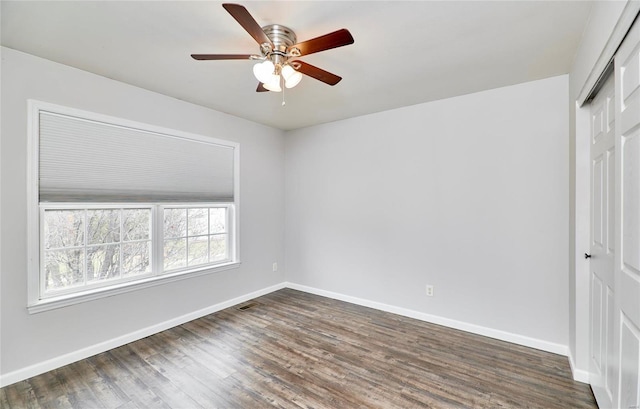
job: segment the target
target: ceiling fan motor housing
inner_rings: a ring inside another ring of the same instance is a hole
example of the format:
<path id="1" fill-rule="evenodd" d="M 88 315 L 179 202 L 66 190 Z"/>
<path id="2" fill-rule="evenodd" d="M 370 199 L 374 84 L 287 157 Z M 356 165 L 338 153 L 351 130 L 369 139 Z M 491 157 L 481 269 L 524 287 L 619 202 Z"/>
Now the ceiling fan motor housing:
<path id="1" fill-rule="evenodd" d="M 271 59 L 275 65 L 279 65 L 283 64 L 288 60 L 289 56 L 287 53 L 287 48 L 297 43 L 297 38 L 293 30 L 285 26 L 277 24 L 273 24 L 262 27 L 262 29 L 267 36 L 273 43 L 273 50 L 269 51 L 270 47 L 266 47 L 266 53 L 264 46 L 262 49 L 263 55 Z"/>
<path id="2" fill-rule="evenodd" d="M 297 43 L 297 38 L 293 30 L 287 27 L 277 24 L 273 24 L 262 27 L 263 31 L 271 40 L 274 45 L 274 51 L 286 52 L 287 48 Z"/>

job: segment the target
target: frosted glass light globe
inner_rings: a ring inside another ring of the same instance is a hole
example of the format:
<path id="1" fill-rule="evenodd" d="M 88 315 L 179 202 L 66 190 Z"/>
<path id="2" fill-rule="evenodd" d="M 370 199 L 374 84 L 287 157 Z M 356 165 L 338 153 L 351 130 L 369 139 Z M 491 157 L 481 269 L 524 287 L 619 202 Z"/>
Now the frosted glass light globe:
<path id="1" fill-rule="evenodd" d="M 302 78 L 302 74 L 294 69 L 289 65 L 285 65 L 282 69 L 282 75 L 285 81 L 286 88 L 292 88 L 296 86 L 300 82 Z"/>
<path id="2" fill-rule="evenodd" d="M 271 75 L 271 77 L 268 81 L 263 83 L 265 89 L 267 89 L 270 91 L 277 92 L 281 92 L 282 90 L 280 84 L 280 76 L 278 75 Z"/>
<path id="3" fill-rule="evenodd" d="M 253 71 L 254 75 L 261 83 L 266 84 L 270 80 L 275 68 L 274 64 L 270 60 L 263 61 L 265 62 L 254 64 Z"/>

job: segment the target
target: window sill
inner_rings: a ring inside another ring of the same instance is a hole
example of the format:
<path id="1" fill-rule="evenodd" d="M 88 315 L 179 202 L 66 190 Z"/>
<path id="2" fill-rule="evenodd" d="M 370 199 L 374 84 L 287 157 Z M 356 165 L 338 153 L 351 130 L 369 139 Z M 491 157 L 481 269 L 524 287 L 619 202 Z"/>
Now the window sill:
<path id="1" fill-rule="evenodd" d="M 138 281 L 116 284 L 112 286 L 55 297 L 48 298 L 36 301 L 27 307 L 29 314 L 34 314 L 63 307 L 125 293 L 185 279 L 214 273 L 239 267 L 241 263 L 238 260 L 217 266 L 193 270 L 186 272 L 181 272 L 143 279 Z"/>

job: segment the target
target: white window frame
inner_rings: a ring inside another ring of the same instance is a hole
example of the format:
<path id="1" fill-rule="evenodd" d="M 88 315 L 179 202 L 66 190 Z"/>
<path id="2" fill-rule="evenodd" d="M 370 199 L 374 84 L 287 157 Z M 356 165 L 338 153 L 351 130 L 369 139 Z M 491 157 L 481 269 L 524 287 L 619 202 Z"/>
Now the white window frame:
<path id="1" fill-rule="evenodd" d="M 137 290 L 184 279 L 240 267 L 239 242 L 239 144 L 232 142 L 93 113 L 34 100 L 28 100 L 28 146 L 27 175 L 28 179 L 27 200 L 28 256 L 28 313 L 36 313 Z M 206 202 L 176 203 L 39 203 L 39 119 L 40 111 L 52 112 L 168 135 L 173 135 L 188 139 L 218 144 L 234 148 L 234 201 L 217 203 Z M 44 233 L 42 217 L 45 209 L 61 209 L 120 208 L 152 208 L 152 244 L 152 274 L 132 280 L 121 280 L 115 283 L 94 288 L 86 287 L 70 292 L 61 291 L 53 296 L 45 296 L 42 277 L 44 273 L 41 259 Z M 195 208 L 214 207 L 226 207 L 228 214 L 228 229 L 229 259 L 213 264 L 208 264 L 176 270 L 172 270 L 167 273 L 163 271 L 163 217 L 164 208 L 191 207 Z"/>

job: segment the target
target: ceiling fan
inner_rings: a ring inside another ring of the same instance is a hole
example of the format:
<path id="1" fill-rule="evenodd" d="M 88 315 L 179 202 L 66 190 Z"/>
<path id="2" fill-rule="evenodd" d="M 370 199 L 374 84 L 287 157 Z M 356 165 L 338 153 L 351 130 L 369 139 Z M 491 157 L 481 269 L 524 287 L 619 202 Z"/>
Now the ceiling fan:
<path id="1" fill-rule="evenodd" d="M 260 46 L 260 54 L 190 54 L 195 60 L 255 60 L 260 62 L 254 65 L 253 72 L 259 82 L 256 92 L 272 91 L 277 92 L 282 91 L 281 82 L 287 88 L 292 88 L 298 84 L 304 74 L 332 86 L 338 83 L 342 78 L 334 74 L 296 59 L 303 56 L 355 43 L 348 29 L 342 29 L 299 43 L 295 34 L 290 28 L 277 24 L 273 24 L 261 27 L 243 5 L 226 3 L 222 5 L 231 15 L 257 42 Z"/>

